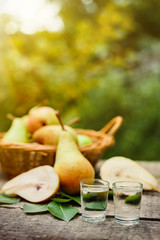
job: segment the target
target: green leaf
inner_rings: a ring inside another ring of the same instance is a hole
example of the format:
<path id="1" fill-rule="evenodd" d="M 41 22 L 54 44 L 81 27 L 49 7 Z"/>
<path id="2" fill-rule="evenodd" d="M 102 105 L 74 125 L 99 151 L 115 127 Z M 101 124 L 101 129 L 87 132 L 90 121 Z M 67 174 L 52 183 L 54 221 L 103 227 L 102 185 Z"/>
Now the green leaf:
<path id="1" fill-rule="evenodd" d="M 133 204 L 136 205 L 140 203 L 141 199 L 141 193 L 137 193 L 137 194 L 130 196 L 126 197 L 125 199 L 125 203 Z"/>
<path id="2" fill-rule="evenodd" d="M 109 190 L 108 195 L 108 199 L 113 200 L 113 190 Z"/>
<path id="3" fill-rule="evenodd" d="M 9 197 L 9 195 L 7 196 L 8 195 L 3 193 L 1 194 L 0 195 L 0 203 L 10 204 L 14 204 L 19 202 L 20 200 L 20 198 L 16 196 L 17 197 L 13 197 L 13 195 Z"/>
<path id="4" fill-rule="evenodd" d="M 71 200 L 71 199 L 57 198 L 52 198 L 51 200 L 55 202 L 62 203 L 70 202 Z"/>
<path id="5" fill-rule="evenodd" d="M 74 201 L 80 205 L 81 205 L 81 203 L 80 196 L 71 196 L 66 194 L 62 192 L 61 191 L 61 195 L 66 197 Z"/>
<path id="6" fill-rule="evenodd" d="M 11 198 L 18 198 L 18 196 L 14 194 L 12 194 L 2 193 L 1 195 Z"/>
<path id="7" fill-rule="evenodd" d="M 23 205 L 23 209 L 25 213 L 37 213 L 44 212 L 48 211 L 48 207 L 46 206 L 49 204 L 36 204 L 26 203 Z"/>
<path id="8" fill-rule="evenodd" d="M 69 204 L 65 204 L 57 203 L 53 201 L 52 202 L 48 204 L 48 210 L 49 210 L 51 214 L 60 219 L 68 222 L 69 221 L 78 213 L 78 209 L 77 209 L 73 207 Z"/>
<path id="9" fill-rule="evenodd" d="M 106 207 L 106 203 L 107 205 L 106 201 L 98 202 L 96 202 L 92 201 L 94 202 L 89 202 L 85 204 L 85 209 L 100 210 L 104 210 Z"/>

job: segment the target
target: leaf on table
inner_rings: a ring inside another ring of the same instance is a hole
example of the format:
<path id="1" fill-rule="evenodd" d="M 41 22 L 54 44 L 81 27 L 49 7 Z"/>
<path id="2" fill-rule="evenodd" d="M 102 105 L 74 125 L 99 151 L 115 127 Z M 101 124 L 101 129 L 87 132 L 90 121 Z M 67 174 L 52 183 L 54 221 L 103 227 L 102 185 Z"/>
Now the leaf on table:
<path id="1" fill-rule="evenodd" d="M 108 199 L 113 200 L 113 190 L 109 190 L 108 195 Z"/>
<path id="2" fill-rule="evenodd" d="M 61 195 L 70 199 L 74 201 L 80 205 L 81 205 L 81 201 L 80 196 L 71 196 L 66 194 L 62 192 L 61 191 Z"/>
<path id="3" fill-rule="evenodd" d="M 130 196 L 126 197 L 125 199 L 125 203 L 133 204 L 136 205 L 140 203 L 141 199 L 141 193 L 137 193 L 137 194 Z"/>
<path id="4" fill-rule="evenodd" d="M 10 204 L 14 204 L 19 202 L 20 200 L 20 198 L 14 195 L 14 198 L 13 195 L 11 196 L 7 194 L 1 193 L 0 196 L 0 203 Z"/>
<path id="5" fill-rule="evenodd" d="M 69 221 L 78 213 L 78 209 L 77 209 L 73 207 L 71 206 L 73 205 L 68 204 L 66 204 L 62 203 L 64 204 L 54 202 L 53 200 L 52 202 L 48 204 L 48 209 L 51 214 L 60 219 L 68 222 Z"/>
<path id="6" fill-rule="evenodd" d="M 87 209 L 98 210 L 104 210 L 106 207 L 106 201 L 101 202 L 97 202 L 93 201 L 94 202 L 89 202 L 85 204 L 85 208 Z"/>
<path id="7" fill-rule="evenodd" d="M 37 213 L 44 212 L 48 211 L 48 207 L 46 206 L 49 204 L 38 204 L 26 203 L 23 205 L 23 209 L 25 213 Z"/>
<path id="8" fill-rule="evenodd" d="M 19 197 L 17 195 L 13 194 L 2 193 L 2 195 L 10 198 L 14 198 Z"/>
<path id="9" fill-rule="evenodd" d="M 51 200 L 58 203 L 66 203 L 71 201 L 72 199 L 67 198 L 69 199 L 59 198 L 55 198 L 57 197 L 51 199 Z"/>

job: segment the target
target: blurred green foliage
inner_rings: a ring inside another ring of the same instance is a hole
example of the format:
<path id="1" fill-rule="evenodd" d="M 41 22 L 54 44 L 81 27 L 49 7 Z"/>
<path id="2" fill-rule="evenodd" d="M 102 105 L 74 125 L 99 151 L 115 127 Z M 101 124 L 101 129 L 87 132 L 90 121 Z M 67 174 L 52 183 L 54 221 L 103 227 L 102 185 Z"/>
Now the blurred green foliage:
<path id="1" fill-rule="evenodd" d="M 5 117 L 8 112 L 18 116 L 25 115 L 31 107 L 39 103 L 44 99 L 48 99 L 48 105 L 60 110 L 65 123 L 78 115 L 81 120 L 75 127 L 100 129 L 115 116 L 120 115 L 125 118 L 122 126 L 116 135 L 116 145 L 105 152 L 104 159 L 118 154 L 138 160 L 160 160 L 160 154 L 160 70 L 159 66 L 160 56 L 160 28 L 159 24 L 160 4 L 159 0 L 146 1 L 140 0 L 112 0 L 106 1 L 102 0 L 88 1 L 60 0 L 61 6 L 60 15 L 64 23 L 64 30 L 56 33 L 44 31 L 29 35 L 19 32 L 10 35 L 6 31 L 7 23 L 16 21 L 13 17 L 6 15 L 0 15 L 0 103 L 1 107 L 0 116 L 0 131 L 7 131 L 11 121 Z"/>

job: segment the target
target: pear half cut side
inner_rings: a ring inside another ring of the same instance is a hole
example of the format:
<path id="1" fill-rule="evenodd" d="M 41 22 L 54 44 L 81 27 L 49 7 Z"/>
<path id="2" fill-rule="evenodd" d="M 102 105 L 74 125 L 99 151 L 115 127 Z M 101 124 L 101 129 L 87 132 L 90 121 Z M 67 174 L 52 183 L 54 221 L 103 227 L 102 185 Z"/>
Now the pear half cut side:
<path id="1" fill-rule="evenodd" d="M 160 193 L 160 189 L 158 187 L 158 182 L 154 176 L 136 162 L 128 158 L 123 157 L 119 156 L 117 156 L 109 159 L 104 162 L 100 168 L 100 175 L 101 179 L 109 181 L 112 186 L 113 181 L 114 182 L 119 181 L 138 181 L 142 183 L 143 183 L 143 189 L 146 190 L 154 190 Z"/>
<path id="2" fill-rule="evenodd" d="M 21 197 L 30 202 L 32 202 L 36 203 L 45 201 L 52 197 L 55 193 L 56 194 L 59 188 L 59 178 L 53 167 L 52 167 L 48 165 L 44 165 L 44 166 L 37 167 L 19 175 L 5 183 L 2 187 L 1 192 L 9 194 L 15 194 Z"/>

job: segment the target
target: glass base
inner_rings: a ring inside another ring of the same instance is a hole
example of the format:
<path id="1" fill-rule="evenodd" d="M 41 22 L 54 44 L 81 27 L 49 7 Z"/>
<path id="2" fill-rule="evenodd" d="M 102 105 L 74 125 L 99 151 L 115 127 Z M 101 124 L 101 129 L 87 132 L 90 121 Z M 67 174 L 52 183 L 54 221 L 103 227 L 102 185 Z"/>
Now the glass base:
<path id="1" fill-rule="evenodd" d="M 101 222 L 105 220 L 105 216 L 101 217 L 92 217 L 86 216 L 82 216 L 82 220 L 87 221 L 85 222 L 90 222 L 94 223 Z"/>
<path id="2" fill-rule="evenodd" d="M 131 220 L 123 219 L 115 218 L 116 223 L 127 226 L 134 225 L 139 223 L 139 219 L 135 219 Z"/>

